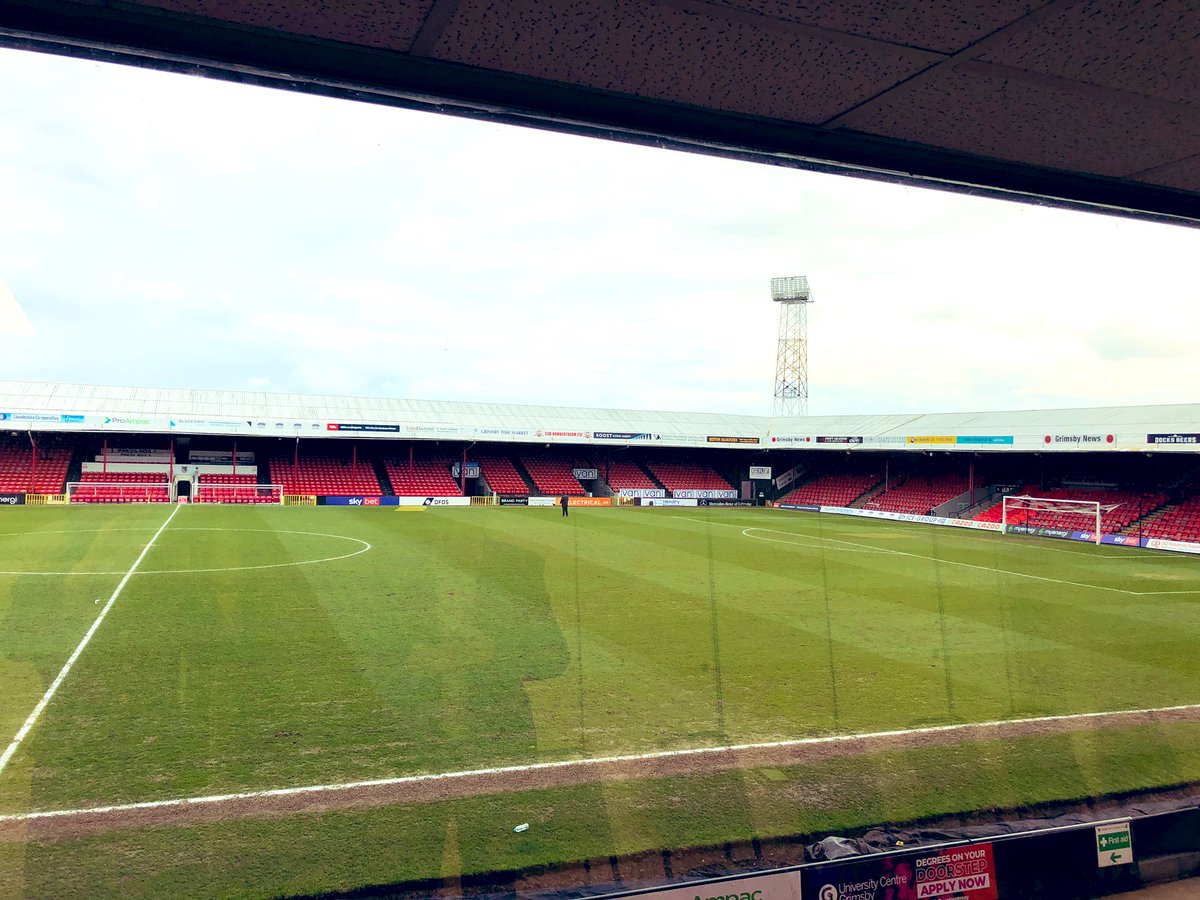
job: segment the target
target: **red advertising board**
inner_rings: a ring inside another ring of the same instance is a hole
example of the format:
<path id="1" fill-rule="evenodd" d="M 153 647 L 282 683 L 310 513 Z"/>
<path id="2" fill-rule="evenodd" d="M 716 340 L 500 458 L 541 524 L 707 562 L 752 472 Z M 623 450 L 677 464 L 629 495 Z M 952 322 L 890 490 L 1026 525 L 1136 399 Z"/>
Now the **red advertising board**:
<path id="1" fill-rule="evenodd" d="M 952 897 L 956 900 L 996 900 L 997 894 L 994 863 L 991 842 L 945 849 L 933 855 L 915 858 L 914 867 L 918 900 L 938 900 Z"/>
<path id="2" fill-rule="evenodd" d="M 590 507 L 612 506 L 612 501 L 610 497 L 587 497 L 571 496 L 569 499 L 569 506 L 575 507 L 592 506 Z"/>
<path id="3" fill-rule="evenodd" d="M 850 858 L 804 871 L 802 877 L 802 900 L 997 900 L 997 886 L 992 843 L 979 843 L 946 848 L 910 851 Z"/>

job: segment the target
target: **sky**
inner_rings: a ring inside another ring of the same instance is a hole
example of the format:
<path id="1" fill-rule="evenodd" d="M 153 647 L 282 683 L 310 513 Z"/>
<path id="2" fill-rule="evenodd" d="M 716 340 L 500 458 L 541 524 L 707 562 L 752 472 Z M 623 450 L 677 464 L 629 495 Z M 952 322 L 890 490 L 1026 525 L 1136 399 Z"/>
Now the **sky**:
<path id="1" fill-rule="evenodd" d="M 808 310 L 810 414 L 818 415 L 1020 409 L 1197 402 L 1200 327 L 1199 230 L 899 186 L 17 51 L 0 51 L 0 376 L 32 380 L 770 415 L 779 317 L 768 287 L 774 276 L 807 275 L 816 301 Z"/>

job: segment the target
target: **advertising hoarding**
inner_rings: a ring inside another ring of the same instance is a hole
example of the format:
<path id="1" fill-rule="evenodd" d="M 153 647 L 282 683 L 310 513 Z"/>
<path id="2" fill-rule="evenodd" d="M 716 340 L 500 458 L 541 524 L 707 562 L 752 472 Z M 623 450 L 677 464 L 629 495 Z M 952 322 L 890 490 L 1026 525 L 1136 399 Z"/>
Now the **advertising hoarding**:
<path id="1" fill-rule="evenodd" d="M 993 844 L 988 842 L 938 849 L 850 858 L 804 871 L 801 880 L 802 900 L 951 900 L 998 900 Z"/>
<path id="2" fill-rule="evenodd" d="M 659 488 L 621 488 L 618 493 L 623 497 L 636 498 L 656 498 L 665 497 L 666 493 L 665 489 Z"/>

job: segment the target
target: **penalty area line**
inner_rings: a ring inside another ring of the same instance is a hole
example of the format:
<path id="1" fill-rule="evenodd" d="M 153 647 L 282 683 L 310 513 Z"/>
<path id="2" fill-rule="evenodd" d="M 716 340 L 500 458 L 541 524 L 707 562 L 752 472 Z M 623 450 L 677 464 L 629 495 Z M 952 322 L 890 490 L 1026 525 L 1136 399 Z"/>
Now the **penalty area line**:
<path id="1" fill-rule="evenodd" d="M 151 538 L 114 590 L 102 610 L 42 697 L 0 757 L 0 775 L 7 765 L 34 726 L 101 624 L 127 584 L 151 548 L 181 507 L 177 505 Z"/>
<path id="2" fill-rule="evenodd" d="M 1129 717 L 1200 710 L 1200 703 L 1163 707 L 1054 715 L 838 735 L 627 754 L 394 777 L 339 783 L 261 790 L 90 807 L 9 814 L 0 814 L 0 824 L 113 814 L 144 810 L 208 806 L 239 801 L 343 792 L 372 788 L 457 780 L 556 770 L 775 749 L 844 744 L 881 739 L 962 732 L 985 729 Z"/>

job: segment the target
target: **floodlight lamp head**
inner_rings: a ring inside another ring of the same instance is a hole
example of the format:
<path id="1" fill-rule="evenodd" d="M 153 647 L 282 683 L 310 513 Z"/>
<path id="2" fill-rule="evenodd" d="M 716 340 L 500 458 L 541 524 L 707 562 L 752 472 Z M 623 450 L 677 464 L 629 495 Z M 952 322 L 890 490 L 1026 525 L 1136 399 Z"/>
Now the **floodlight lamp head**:
<path id="1" fill-rule="evenodd" d="M 783 303 L 809 303 L 813 302 L 807 278 L 805 275 L 771 278 L 771 295 L 773 301 Z"/>

